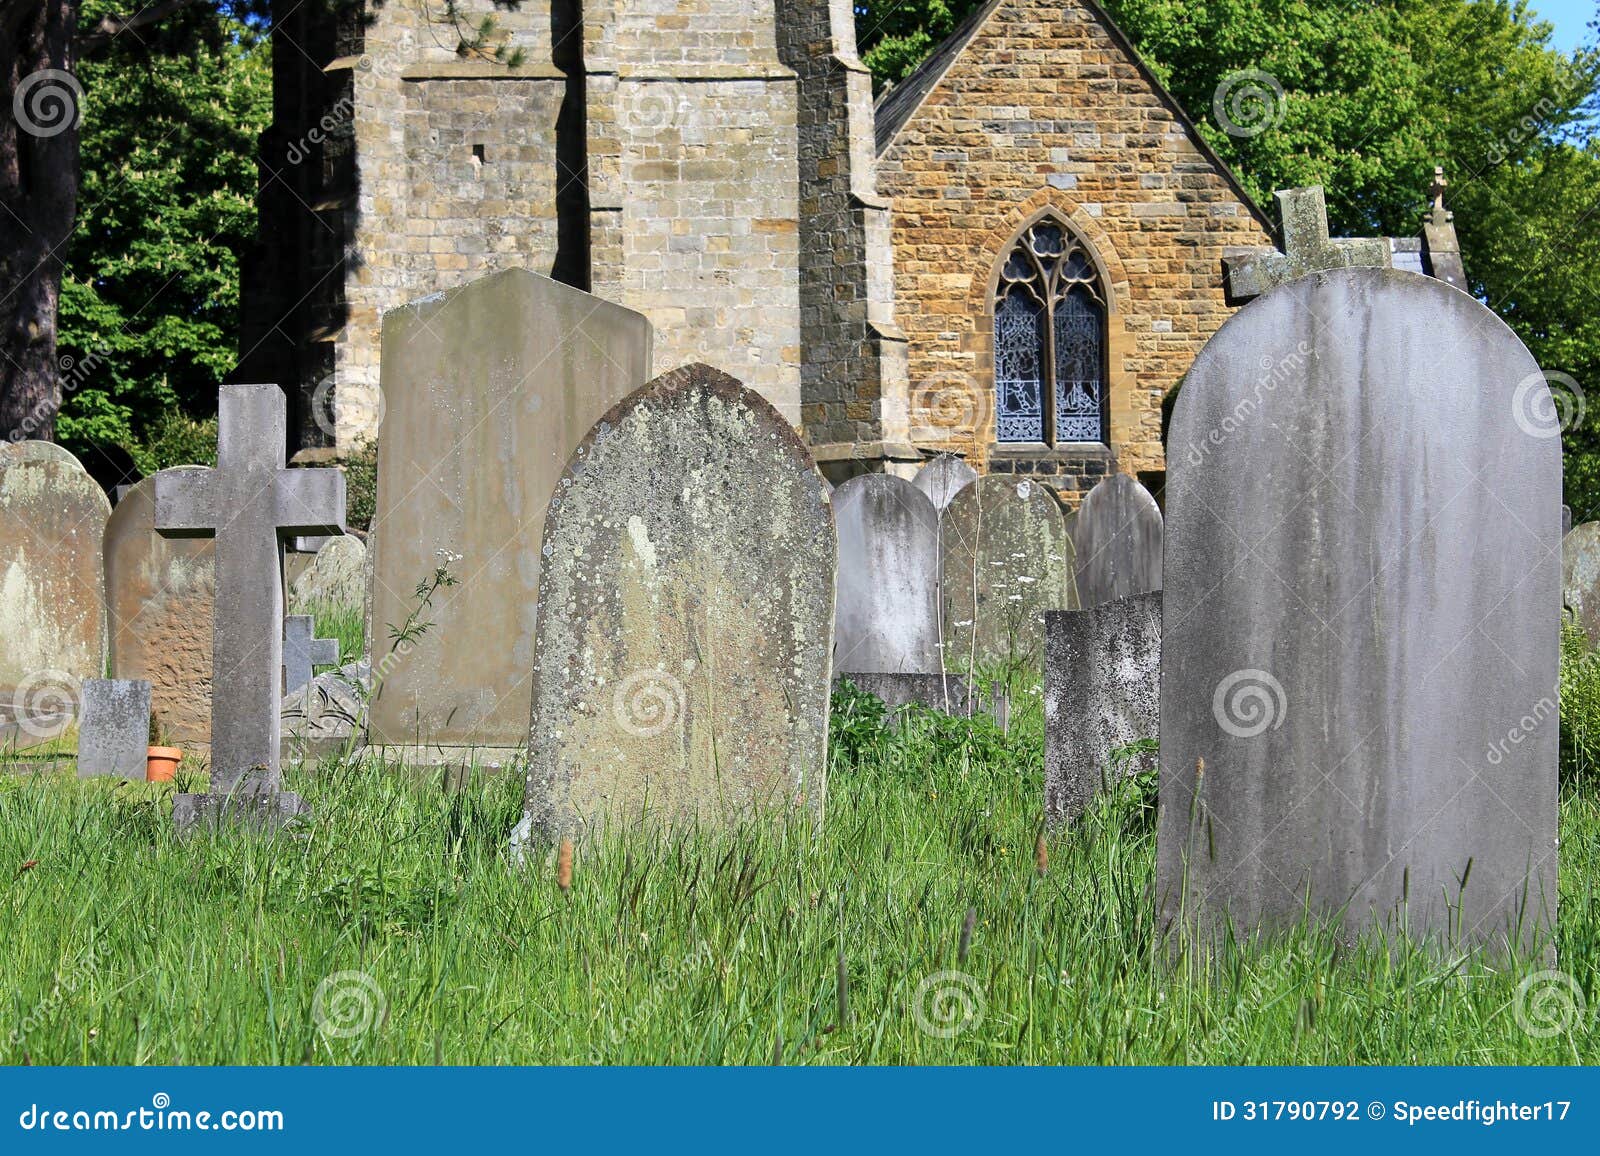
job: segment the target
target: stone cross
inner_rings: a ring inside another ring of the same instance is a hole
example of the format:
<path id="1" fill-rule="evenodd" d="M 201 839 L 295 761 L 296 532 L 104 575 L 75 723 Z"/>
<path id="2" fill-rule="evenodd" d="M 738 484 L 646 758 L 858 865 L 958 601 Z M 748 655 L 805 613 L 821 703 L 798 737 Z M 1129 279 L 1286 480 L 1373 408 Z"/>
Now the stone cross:
<path id="1" fill-rule="evenodd" d="M 1229 297 L 1236 301 L 1251 299 L 1274 287 L 1316 271 L 1356 266 L 1390 267 L 1390 247 L 1384 238 L 1330 238 L 1324 190 L 1321 186 L 1276 191 L 1282 225 L 1284 252 L 1273 249 L 1252 250 L 1225 258 Z"/>
<path id="2" fill-rule="evenodd" d="M 1446 224 L 1450 219 L 1450 215 L 1444 204 L 1444 195 L 1449 183 L 1444 175 L 1443 166 L 1435 166 L 1433 180 L 1430 190 L 1430 196 L 1432 200 L 1430 212 L 1431 222 L 1437 225 Z"/>
<path id="3" fill-rule="evenodd" d="M 181 830 L 224 809 L 247 808 L 270 820 L 288 817 L 305 809 L 298 797 L 280 791 L 284 538 L 295 534 L 341 534 L 345 511 L 345 481 L 336 469 L 286 469 L 285 395 L 276 385 L 225 385 L 219 395 L 218 467 L 205 471 L 162 472 L 156 484 L 156 530 L 170 537 L 215 537 L 216 599 L 213 644 L 211 794 L 177 796 L 173 819 Z"/>
<path id="4" fill-rule="evenodd" d="M 283 628 L 283 693 L 291 694 L 311 681 L 314 667 L 337 665 L 340 657 L 339 642 L 334 638 L 314 638 L 313 616 L 309 615 L 290 615 L 285 618 Z"/>

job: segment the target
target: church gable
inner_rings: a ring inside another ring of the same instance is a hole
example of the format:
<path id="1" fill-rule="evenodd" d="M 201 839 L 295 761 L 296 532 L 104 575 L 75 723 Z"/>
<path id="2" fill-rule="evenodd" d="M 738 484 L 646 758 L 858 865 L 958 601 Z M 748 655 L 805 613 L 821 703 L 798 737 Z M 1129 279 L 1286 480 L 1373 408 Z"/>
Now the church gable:
<path id="1" fill-rule="evenodd" d="M 919 450 L 959 452 L 985 470 L 1042 476 L 1070 497 L 1113 469 L 1160 472 L 1160 404 L 1204 342 L 1231 312 L 1222 292 L 1222 258 L 1226 248 L 1270 245 L 1270 225 L 1097 4 L 1082 0 L 993 0 L 876 106 L 880 190 L 892 203 L 898 317 L 910 343 L 911 425 Z M 996 306 L 1005 344 L 1037 323 L 1037 349 L 1001 348 L 1001 404 L 996 399 Z M 1007 294 L 1015 291 L 1033 311 L 1056 310 L 1053 319 L 1035 318 Z M 1051 260 L 1080 262 L 1065 283 Z M 1091 400 L 1101 408 L 1098 428 L 1089 420 Z M 1076 278 L 1076 291 L 1062 297 L 1056 290 Z"/>

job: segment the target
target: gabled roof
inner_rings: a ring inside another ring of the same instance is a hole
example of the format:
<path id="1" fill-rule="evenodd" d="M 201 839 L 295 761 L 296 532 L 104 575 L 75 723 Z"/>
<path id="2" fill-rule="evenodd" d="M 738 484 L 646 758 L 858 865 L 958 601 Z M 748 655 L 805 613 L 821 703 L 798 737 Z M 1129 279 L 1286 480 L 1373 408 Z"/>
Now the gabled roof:
<path id="1" fill-rule="evenodd" d="M 875 136 L 878 156 L 882 156 L 971 42 L 1005 0 L 990 0 L 972 13 L 954 33 L 934 49 L 918 68 L 880 97 L 875 106 Z M 1253 199 L 1224 160 L 1210 146 L 1174 96 L 1154 75 L 1130 40 L 1097 0 L 1076 0 L 1098 22 L 1189 137 L 1192 143 L 1260 224 L 1274 239 L 1279 236 L 1278 226 Z"/>

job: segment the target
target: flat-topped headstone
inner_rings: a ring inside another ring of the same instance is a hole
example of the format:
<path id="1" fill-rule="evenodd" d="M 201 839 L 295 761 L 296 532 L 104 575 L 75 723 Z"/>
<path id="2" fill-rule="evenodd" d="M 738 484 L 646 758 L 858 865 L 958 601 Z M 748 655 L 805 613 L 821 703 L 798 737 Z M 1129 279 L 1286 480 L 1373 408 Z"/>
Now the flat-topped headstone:
<path id="1" fill-rule="evenodd" d="M 978 478 L 977 471 L 962 459 L 953 455 L 941 455 L 924 464 L 918 471 L 913 480 L 916 487 L 929 497 L 938 511 L 943 511 L 959 491 Z"/>
<path id="2" fill-rule="evenodd" d="M 77 756 L 79 777 L 109 776 L 141 781 L 146 778 L 151 710 L 151 683 L 141 680 L 87 679 L 81 687 Z"/>
<path id="3" fill-rule="evenodd" d="M 203 755 L 210 742 L 212 634 L 215 594 L 214 544 L 206 539 L 164 537 L 155 530 L 155 494 L 157 474 L 134 485 L 118 504 L 107 523 L 104 536 L 105 578 L 109 625 L 109 666 L 114 679 L 150 681 L 152 688 L 151 708 L 163 743 Z M 204 466 L 175 467 L 175 472 L 197 472 Z"/>
<path id="4" fill-rule="evenodd" d="M 941 568 L 946 668 L 960 674 L 994 662 L 1013 662 L 1037 667 L 1043 663 L 1044 611 L 1077 608 L 1074 550 L 1059 503 L 1042 483 L 990 474 L 959 491 L 941 518 Z"/>
<path id="5" fill-rule="evenodd" d="M 180 830 L 235 814 L 273 822 L 304 811 L 299 797 L 282 791 L 280 773 L 284 538 L 293 534 L 340 534 L 345 513 L 345 477 L 337 469 L 290 469 L 285 466 L 286 425 L 284 393 L 275 385 L 227 385 L 219 394 L 218 467 L 197 471 L 168 471 L 156 476 L 156 529 L 169 537 L 214 537 L 216 586 L 212 660 L 213 672 L 210 793 L 177 795 L 173 817 Z"/>
<path id="6" fill-rule="evenodd" d="M 1081 605 L 1087 608 L 1102 605 L 1128 596 L 1161 590 L 1163 516 L 1152 495 L 1134 478 L 1118 472 L 1097 483 L 1085 496 L 1072 523 L 1072 536 L 1075 548 L 1078 592 Z"/>
<path id="7" fill-rule="evenodd" d="M 928 497 L 909 481 L 889 474 L 865 474 L 846 481 L 834 491 L 832 502 L 838 537 L 838 569 L 834 669 L 842 673 L 860 672 L 933 674 L 941 672 L 938 582 L 939 550 L 939 514 Z"/>
<path id="8" fill-rule="evenodd" d="M 640 820 L 663 826 L 736 823 L 761 812 L 805 805 L 820 811 L 824 798 L 836 551 L 831 507 L 809 452 L 771 404 L 720 371 L 696 364 L 664 375 L 610 411 L 576 449 L 552 499 L 544 537 L 527 793 L 528 825 L 545 838 Z"/>
<path id="9" fill-rule="evenodd" d="M 298 690 L 311 681 L 316 667 L 338 666 L 340 656 L 338 639 L 314 637 L 314 618 L 309 615 L 287 615 L 283 624 L 283 690 L 286 695 Z"/>
<path id="10" fill-rule="evenodd" d="M 386 405 L 380 441 L 372 613 L 376 655 L 385 653 L 389 627 L 404 623 L 415 607 L 415 588 L 438 566 L 440 550 L 459 557 L 450 565 L 457 585 L 439 590 L 427 615 L 432 625 L 385 677 L 371 706 L 370 737 L 373 744 L 517 747 L 526 739 L 541 557 L 539 550 L 548 501 L 572 451 L 605 412 L 651 377 L 652 337 L 648 319 L 637 313 L 519 268 L 390 311 L 384 315 L 381 376 Z"/>
<path id="11" fill-rule="evenodd" d="M 1307 911 L 1337 921 L 1348 939 L 1374 927 L 1452 943 L 1531 947 L 1552 930 L 1556 911 L 1557 717 L 1541 709 L 1557 686 L 1561 456 L 1557 439 L 1532 435 L 1514 420 L 1530 389 L 1545 390 L 1538 365 L 1510 330 L 1481 303 L 1437 280 L 1401 270 L 1346 269 L 1311 275 L 1258 298 L 1225 323 L 1192 364 L 1171 422 L 1172 445 L 1195 445 L 1236 413 L 1241 384 L 1303 346 L 1307 356 L 1208 455 L 1170 457 L 1166 505 L 1157 896 L 1163 921 L 1189 927 L 1206 942 L 1230 919 L 1240 934 L 1296 926 Z"/>
<path id="12" fill-rule="evenodd" d="M 1562 538 L 1562 606 L 1584 632 L 1591 647 L 1600 646 L 1600 522 L 1588 522 L 1575 527 Z"/>
<path id="13" fill-rule="evenodd" d="M 1391 262 L 1390 248 L 1385 238 L 1330 238 L 1324 190 L 1322 185 L 1276 191 L 1275 197 L 1278 203 L 1285 250 L 1266 249 L 1229 256 L 1225 261 L 1229 297 L 1236 301 L 1246 300 L 1313 272 L 1359 266 L 1388 267 Z"/>
<path id="14" fill-rule="evenodd" d="M 366 592 L 368 557 L 366 544 L 353 534 L 327 538 L 298 576 L 291 581 L 289 589 L 289 607 L 294 613 L 311 613 L 318 610 L 335 609 L 359 610 L 363 606 Z"/>
<path id="15" fill-rule="evenodd" d="M 1162 594 L 1144 592 L 1089 609 L 1046 613 L 1045 686 L 1046 769 L 1045 814 L 1051 825 L 1078 820 L 1104 785 L 1155 768 L 1155 754 L 1122 754 L 1133 743 L 1158 738 Z"/>
<path id="16" fill-rule="evenodd" d="M 101 539 L 111 507 L 102 490 L 71 453 L 49 442 L 0 443 L 0 698 L 21 720 L 59 708 L 85 678 L 100 677 L 104 671 L 106 633 Z"/>

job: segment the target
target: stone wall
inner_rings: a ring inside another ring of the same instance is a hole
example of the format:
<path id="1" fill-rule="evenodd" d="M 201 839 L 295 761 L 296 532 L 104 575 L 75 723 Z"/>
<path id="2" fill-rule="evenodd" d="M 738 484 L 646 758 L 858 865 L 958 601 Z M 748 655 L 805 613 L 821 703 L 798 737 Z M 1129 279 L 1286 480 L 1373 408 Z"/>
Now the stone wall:
<path id="1" fill-rule="evenodd" d="M 1225 247 L 1270 245 L 1268 226 L 1250 207 L 1094 6 L 1075 0 L 1001 0 L 880 155 L 879 186 L 892 199 L 897 315 L 910 340 L 911 426 L 919 448 L 961 453 L 982 470 L 1041 475 L 1071 504 L 1109 469 L 1137 472 L 1162 470 L 1161 398 L 1177 383 L 1202 345 L 1232 311 L 1223 298 L 1222 259 Z M 1061 217 L 1095 253 L 1109 289 L 1110 445 L 1100 453 L 1004 450 L 995 444 L 992 358 L 993 292 L 998 262 L 1022 229 L 1047 210 Z"/>

